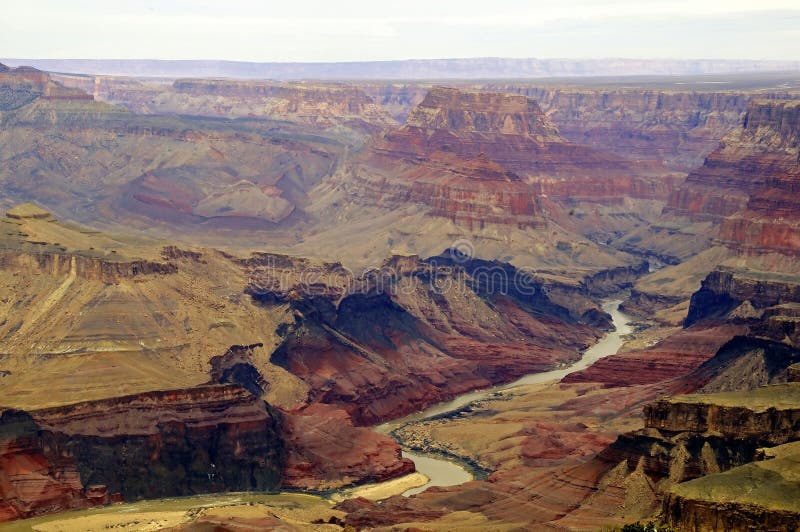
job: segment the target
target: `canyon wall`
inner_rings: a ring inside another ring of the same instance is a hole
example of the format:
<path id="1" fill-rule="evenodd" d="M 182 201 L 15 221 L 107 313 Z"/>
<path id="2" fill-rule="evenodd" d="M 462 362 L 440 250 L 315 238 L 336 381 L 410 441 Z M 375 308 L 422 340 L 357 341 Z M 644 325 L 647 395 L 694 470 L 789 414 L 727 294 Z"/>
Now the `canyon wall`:
<path id="1" fill-rule="evenodd" d="M 13 271 L 23 268 L 53 276 L 75 275 L 84 279 L 113 283 L 143 275 L 165 275 L 178 272 L 176 264 L 155 262 L 144 260 L 139 260 L 130 262 L 109 260 L 100 258 L 52 253 L 34 253 L 4 252 L 0 251 L 0 268 Z"/>
<path id="2" fill-rule="evenodd" d="M 103 76 L 85 77 L 66 75 L 54 75 L 64 85 L 88 91 L 98 100 L 121 106 L 137 114 L 177 114 L 214 117 L 284 120 L 310 125 L 321 130 L 338 127 L 352 129 L 353 140 L 375 133 L 395 123 L 388 113 L 358 86 L 341 84 L 284 83 L 272 81 L 255 81 L 214 79 L 179 79 L 169 83 Z"/>
<path id="3" fill-rule="evenodd" d="M 53 80 L 51 75 L 30 67 L 9 68 L 4 66 L 0 71 L 0 112 L 12 110 L 22 107 L 39 98 L 50 100 L 93 100 L 93 95 L 79 89 L 66 86 Z"/>
<path id="4" fill-rule="evenodd" d="M 105 502 L 92 494 L 102 493 L 127 499 L 152 498 L 231 490 L 272 490 L 280 485 L 284 454 L 278 421 L 264 404 L 239 386 L 223 385 L 140 394 L 28 412 L 6 410 L 3 414 L 3 457 L 5 477 L 2 496 L 5 518 L 18 518 Z"/>
<path id="5" fill-rule="evenodd" d="M 768 307 L 776 307 L 786 303 L 795 303 L 800 301 L 800 285 L 797 279 L 777 274 L 743 271 L 734 271 L 730 269 L 719 269 L 710 273 L 703 282 L 701 288 L 693 294 L 685 322 L 687 326 L 703 320 L 723 320 L 727 318 L 760 318 Z M 730 314 L 740 308 L 747 313 L 740 316 L 730 316 Z"/>
<path id="6" fill-rule="evenodd" d="M 239 226 L 245 229 L 264 230 L 286 221 L 307 201 L 307 191 L 330 173 L 345 145 L 305 124 L 284 121 L 279 124 L 187 117 L 134 115 L 125 109 L 97 101 L 36 97 L 26 104 L 0 114 L 4 134 L 0 134 L 0 180 L 4 185 L 3 202 L 37 201 L 58 213 L 66 213 L 84 223 L 115 223 L 144 230 L 159 227 L 162 232 L 186 232 L 204 222 L 222 228 Z M 102 188 L 102 197 L 88 210 L 81 202 Z M 159 219 L 164 225 L 152 223 Z"/>
<path id="7" fill-rule="evenodd" d="M 796 172 L 798 161 L 798 132 L 800 128 L 797 110 L 799 103 L 793 100 L 753 100 L 750 104 L 742 126 L 725 137 L 718 148 L 709 155 L 702 166 L 691 172 L 682 186 L 671 195 L 665 212 L 678 215 L 685 215 L 697 220 L 709 220 L 720 221 L 745 209 L 751 197 L 760 191 L 775 190 L 771 185 L 780 180 L 787 174 Z"/>
<path id="8" fill-rule="evenodd" d="M 432 215 L 449 218 L 462 225 L 472 226 L 493 223 L 536 227 L 544 218 L 539 200 L 544 197 L 567 201 L 617 202 L 625 196 L 650 199 L 667 197 L 671 181 L 646 177 L 649 172 L 618 156 L 570 142 L 559 135 L 557 129 L 535 101 L 524 96 L 434 87 L 409 114 L 403 127 L 390 131 L 370 144 L 355 160 L 341 179 L 354 200 L 360 203 L 390 208 L 411 202 L 429 205 Z"/>
<path id="9" fill-rule="evenodd" d="M 748 94 L 732 92 L 685 92 L 677 90 L 637 89 L 596 89 L 564 88 L 487 84 L 486 89 L 507 92 L 519 92 L 537 100 L 563 136 L 573 142 L 612 152 L 631 160 L 643 160 L 661 164 L 674 171 L 687 172 L 702 164 L 704 157 L 716 147 L 720 139 L 740 125 L 750 97 Z"/>
<path id="10" fill-rule="evenodd" d="M 597 328 L 608 328 L 608 318 L 578 292 L 561 299 L 531 279 L 527 292 L 514 292 L 511 282 L 520 275 L 508 264 L 481 264 L 477 261 L 462 263 L 442 257 L 421 261 L 417 258 L 397 258 L 374 276 L 350 280 L 333 269 L 317 275 L 328 280 L 327 284 L 298 282 L 293 286 L 284 286 L 269 268 L 253 269 L 248 294 L 263 306 L 288 301 L 295 321 L 279 329 L 282 341 L 270 357 L 271 362 L 302 378 L 310 387 L 308 402 L 335 405 L 349 412 L 356 424 L 372 424 L 405 414 L 471 389 L 512 379 L 523 374 L 551 368 L 563 360 L 572 360 L 597 334 Z M 476 319 L 484 325 L 477 328 Z"/>

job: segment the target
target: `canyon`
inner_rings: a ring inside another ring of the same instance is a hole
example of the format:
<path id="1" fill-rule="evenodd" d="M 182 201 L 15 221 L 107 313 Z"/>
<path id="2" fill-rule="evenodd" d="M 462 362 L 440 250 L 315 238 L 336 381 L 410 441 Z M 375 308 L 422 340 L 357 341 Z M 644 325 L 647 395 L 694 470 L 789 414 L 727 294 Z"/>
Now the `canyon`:
<path id="1" fill-rule="evenodd" d="M 439 529 L 548 528 L 583 530 L 653 519 L 687 530 L 797 527 L 795 488 L 797 459 L 800 278 L 797 268 L 800 92 L 770 80 L 762 87 L 675 89 L 671 79 L 631 89 L 630 80 L 552 81 L 461 80 L 444 86 L 425 81 L 273 81 L 199 78 L 153 79 L 0 68 L 0 326 L 0 520 L 45 527 L 65 524 L 64 509 L 112 527 L 127 513 L 164 499 L 163 527 Z M 462 464 L 475 474 L 470 482 L 430 488 L 405 498 L 415 467 L 403 449 Z M 622 322 L 607 300 L 620 298 L 631 327 L 614 333 L 620 348 L 598 360 L 583 354 Z M 413 414 L 453 399 L 460 404 L 431 416 Z M 364 485 L 378 484 L 380 503 L 358 494 Z M 389 435 L 372 429 L 389 421 Z M 749 495 L 731 487 L 754 486 Z"/>

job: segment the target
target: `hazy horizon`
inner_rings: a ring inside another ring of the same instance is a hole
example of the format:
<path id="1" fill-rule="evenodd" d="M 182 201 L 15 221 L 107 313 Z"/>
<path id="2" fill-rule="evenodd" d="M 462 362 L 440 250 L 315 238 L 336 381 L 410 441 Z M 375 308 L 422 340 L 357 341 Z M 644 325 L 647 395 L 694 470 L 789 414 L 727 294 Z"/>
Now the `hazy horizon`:
<path id="1" fill-rule="evenodd" d="M 0 49 L 5 57 L 44 59 L 220 60 L 250 62 L 355 62 L 453 58 L 644 59 L 694 60 L 800 60 L 800 8 L 795 0 L 732 1 L 648 0 L 545 0 L 534 3 L 516 0 L 497 0 L 488 8 L 486 3 L 408 0 L 399 11 L 395 5 L 362 0 L 334 3 L 318 0 L 263 5 L 241 0 L 225 2 L 178 0 L 119 2 L 77 0 L 66 5 L 55 0 L 35 0 L 4 6 L 6 19 L 11 21 L 0 35 Z"/>

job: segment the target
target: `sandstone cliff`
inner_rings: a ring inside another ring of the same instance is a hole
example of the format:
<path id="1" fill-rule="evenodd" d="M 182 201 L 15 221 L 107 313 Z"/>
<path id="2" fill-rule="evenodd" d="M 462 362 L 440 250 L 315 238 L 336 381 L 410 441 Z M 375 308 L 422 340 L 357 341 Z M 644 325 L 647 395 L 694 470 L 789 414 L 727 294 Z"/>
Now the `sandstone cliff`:
<path id="1" fill-rule="evenodd" d="M 275 276 L 275 269 L 254 266 L 248 293 L 262 305 L 288 302 L 293 310 L 294 322 L 278 330 L 283 340 L 271 356 L 270 361 L 301 377 L 310 387 L 308 402 L 338 405 L 349 412 L 357 424 L 371 424 L 407 413 L 473 388 L 510 380 L 519 375 L 552 367 L 560 361 L 576 359 L 580 349 L 595 338 L 597 327 L 608 327 L 607 318 L 577 292 L 560 300 L 557 289 L 550 291 L 531 278 L 528 292 L 515 291 L 512 281 L 520 276 L 512 266 L 505 264 L 458 263 L 444 256 L 424 261 L 407 257 L 401 265 L 395 261 L 367 278 L 352 278 L 334 265 L 311 276 L 328 281 L 310 284 L 299 279 L 286 287 L 287 276 Z"/>
<path id="2" fill-rule="evenodd" d="M 6 410 L 3 414 L 2 433 L 4 481 L 2 485 L 3 516 L 6 520 L 106 502 L 92 493 L 118 494 L 126 499 L 149 498 L 231 490 L 270 490 L 279 486 L 284 457 L 283 443 L 276 419 L 259 400 L 240 387 L 226 385 L 140 394 L 29 412 Z"/>
<path id="3" fill-rule="evenodd" d="M 540 87 L 525 85 L 488 85 L 486 89 L 521 93 L 536 99 L 559 130 L 560 134 L 571 141 L 610 151 L 628 159 L 650 161 L 676 171 L 687 172 L 702 164 L 704 157 L 716 147 L 720 139 L 738 127 L 747 108 L 750 95 L 743 92 L 695 92 L 675 90 L 633 89 L 586 89 L 567 87 Z"/>
<path id="4" fill-rule="evenodd" d="M 716 150 L 709 155 L 701 167 L 690 173 L 684 185 L 670 196 L 667 212 L 690 216 L 696 219 L 708 219 L 719 221 L 724 217 L 733 215 L 746 208 L 752 195 L 766 189 L 797 167 L 798 161 L 798 135 L 800 121 L 797 111 L 800 107 L 796 101 L 764 101 L 754 100 L 750 104 L 742 126 L 727 136 Z"/>
<path id="5" fill-rule="evenodd" d="M 39 98 L 53 100 L 92 100 L 93 96 L 79 89 L 67 87 L 53 80 L 49 74 L 30 67 L 19 67 L 12 69 L 4 66 L 0 70 L 0 112 L 12 110 L 22 107 Z"/>

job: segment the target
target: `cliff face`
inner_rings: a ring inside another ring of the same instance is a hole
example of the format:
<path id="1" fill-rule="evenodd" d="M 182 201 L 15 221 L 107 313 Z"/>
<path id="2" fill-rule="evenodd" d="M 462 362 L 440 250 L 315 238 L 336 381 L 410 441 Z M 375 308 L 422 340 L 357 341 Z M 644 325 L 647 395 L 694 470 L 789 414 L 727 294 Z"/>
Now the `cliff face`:
<path id="1" fill-rule="evenodd" d="M 521 82 L 512 84 L 504 83 L 474 84 L 470 86 L 486 91 L 521 94 L 536 100 L 546 115 L 558 129 L 560 135 L 572 142 L 615 154 L 629 160 L 645 161 L 664 166 L 671 171 L 688 172 L 703 164 L 704 157 L 716 148 L 720 140 L 740 126 L 752 94 L 745 91 L 716 92 L 691 90 L 638 88 L 634 89 L 589 88 L 566 85 L 562 87 Z M 398 120 L 404 121 L 412 109 L 423 101 L 429 87 L 422 85 L 396 84 L 363 84 L 359 85 Z M 759 92 L 758 98 L 780 99 L 791 95 L 778 92 L 773 93 Z"/>
<path id="2" fill-rule="evenodd" d="M 778 211 L 796 217 L 791 196 L 781 205 L 782 197 L 795 186 L 798 162 L 798 133 L 800 129 L 799 102 L 778 100 L 764 101 L 755 100 L 751 102 L 741 127 L 727 136 L 716 150 L 709 155 L 701 167 L 689 174 L 685 183 L 670 197 L 667 212 L 689 216 L 697 220 L 707 219 L 717 221 L 744 211 L 741 217 L 726 223 L 724 240 L 746 247 L 751 245 L 769 248 L 770 237 L 779 249 L 784 239 L 784 247 L 793 247 L 792 237 L 786 234 L 781 222 L 776 223 L 776 233 L 771 238 L 763 225 L 770 225 L 763 215 L 773 207 L 769 204 L 773 197 Z M 755 219 L 751 227 L 747 227 L 747 218 Z M 751 204 L 754 211 L 749 214 L 745 211 Z"/>
<path id="3" fill-rule="evenodd" d="M 650 198 L 665 195 L 663 188 L 637 176 L 631 164 L 619 157 L 570 142 L 563 138 L 535 101 L 524 96 L 434 87 L 409 115 L 404 126 L 389 132 L 369 145 L 350 167 L 342 179 L 350 194 L 360 203 L 392 209 L 409 202 L 429 205 L 432 215 L 444 217 L 469 226 L 492 223 L 534 226 L 543 219 L 539 198 L 545 195 L 560 199 L 579 197 L 592 201 L 619 201 L 619 193 Z"/>
<path id="4" fill-rule="evenodd" d="M 4 472 L 8 473 L 2 487 L 6 517 L 18 518 L 105 502 L 95 494 L 118 494 L 125 499 L 152 498 L 231 490 L 272 490 L 280 484 L 284 452 L 278 421 L 262 402 L 239 386 L 223 385 L 141 394 L 29 412 L 6 411 L 3 415 Z"/>
<path id="5" fill-rule="evenodd" d="M 380 482 L 415 471 L 413 462 L 402 458 L 400 448 L 392 439 L 363 428 L 353 427 L 346 412 L 332 408 L 314 408 L 298 414 L 278 411 L 238 384 L 209 384 L 193 388 L 142 393 L 33 411 L 5 410 L 0 417 L 0 463 L 3 473 L 0 483 L 0 522 L 77 508 L 83 508 L 116 500 L 134 500 L 230 491 L 269 491 L 281 488 L 324 490 L 365 482 Z"/>
<path id="6" fill-rule="evenodd" d="M 536 99 L 552 122 L 557 126 L 561 135 L 571 141 L 614 153 L 627 159 L 649 161 L 664 165 L 671 170 L 687 172 L 702 164 L 704 156 L 715 148 L 722 137 L 739 127 L 750 97 L 746 94 L 727 92 L 697 92 L 643 89 L 600 89 L 596 90 L 509 85 L 488 85 L 486 89 L 507 92 L 517 92 Z"/>
<path id="7" fill-rule="evenodd" d="M 772 252 L 795 256 L 800 252 L 800 159 L 800 102 L 794 101 L 777 102 L 754 102 L 745 120 L 743 137 L 769 149 L 773 157 L 773 165 L 762 186 L 751 194 L 744 209 L 722 221 L 719 238 L 728 245 L 749 255 Z"/>
<path id="8" fill-rule="evenodd" d="M 408 128 L 417 128 L 429 130 L 449 130 L 456 133 L 467 133 L 484 132 L 498 134 L 530 136 L 539 141 L 561 141 L 556 129 L 546 118 L 536 102 L 523 96 L 516 96 L 484 92 L 467 92 L 452 88 L 437 87 L 428 92 L 425 98 L 409 115 L 405 123 Z M 468 153 L 468 147 L 462 146 L 461 154 Z"/>
<path id="9" fill-rule="evenodd" d="M 800 446 L 795 442 L 759 450 L 755 461 L 739 467 L 672 486 L 666 494 L 662 512 L 665 519 L 678 529 L 707 530 L 795 530 L 800 524 L 800 511 L 796 503 L 800 494 L 796 479 L 798 462 L 800 458 Z"/>
<path id="10" fill-rule="evenodd" d="M 146 275 L 165 275 L 178 272 L 176 264 L 154 262 L 143 260 L 128 262 L 117 262 L 91 257 L 51 253 L 41 253 L 33 254 L 14 252 L 0 252 L 0 268 L 8 270 L 16 270 L 22 268 L 53 276 L 75 275 L 84 279 L 100 281 L 108 283 L 117 283 L 121 280 Z"/>
<path id="11" fill-rule="evenodd" d="M 30 67 L 20 67 L 12 69 L 4 66 L 0 71 L 0 111 L 7 111 L 16 109 L 24 106 L 39 98 L 53 100 L 92 100 L 93 96 L 79 89 L 67 87 L 54 81 L 49 74 Z"/>
<path id="12" fill-rule="evenodd" d="M 800 301 L 800 285 L 795 276 L 720 269 L 710 273 L 703 282 L 701 288 L 693 295 L 685 322 L 687 326 L 703 320 L 715 319 L 720 320 L 731 318 L 735 319 L 760 318 L 765 309 L 787 303 L 795 303 Z M 731 315 L 735 310 L 742 308 L 741 313 Z"/>
<path id="13" fill-rule="evenodd" d="M 303 379 L 310 387 L 308 402 L 338 405 L 349 412 L 357 424 L 371 424 L 413 411 L 470 389 L 510 380 L 517 376 L 552 367 L 560 361 L 576 359 L 581 348 L 596 338 L 596 327 L 608 327 L 607 317 L 577 293 L 565 297 L 566 304 L 556 295 L 551 295 L 540 283 L 528 286 L 533 293 L 514 292 L 511 282 L 519 275 L 511 265 L 449 262 L 441 257 L 427 261 L 407 257 L 366 278 L 348 278 L 332 270 L 314 273 L 315 277 L 328 279 L 328 283 L 284 285 L 268 271 L 253 270 L 248 293 L 263 306 L 287 301 L 293 310 L 294 322 L 278 331 L 283 339 L 269 360 Z"/>
<path id="14" fill-rule="evenodd" d="M 797 485 L 791 470 L 797 466 L 798 455 L 784 459 L 745 465 L 728 472 L 692 481 L 675 487 L 666 497 L 663 514 L 677 530 L 796 530 L 800 525 L 800 514 L 796 509 Z M 745 491 L 749 494 L 742 496 Z"/>
<path id="15" fill-rule="evenodd" d="M 684 432 L 711 433 L 724 438 L 739 438 L 750 441 L 756 447 L 770 447 L 794 441 L 800 437 L 800 409 L 795 402 L 800 389 L 794 383 L 783 385 L 777 385 L 756 389 L 747 394 L 732 392 L 714 394 L 681 396 L 657 401 L 644 407 L 645 427 L 665 432 Z"/>
<path id="16" fill-rule="evenodd" d="M 796 383 L 759 387 L 745 394 L 740 391 L 678 396 L 653 402 L 644 408 L 645 428 L 634 432 L 621 435 L 615 442 L 598 455 L 598 460 L 608 463 L 609 467 L 624 464 L 628 475 L 643 473 L 651 479 L 650 489 L 658 496 L 663 496 L 674 484 L 679 491 L 681 482 L 705 476 L 704 480 L 762 458 L 765 447 L 773 447 L 797 441 L 800 437 L 800 388 Z M 732 511 L 736 511 L 735 495 L 729 502 Z M 667 497 L 665 503 L 668 509 L 676 502 Z M 762 515 L 758 520 L 765 521 Z"/>

